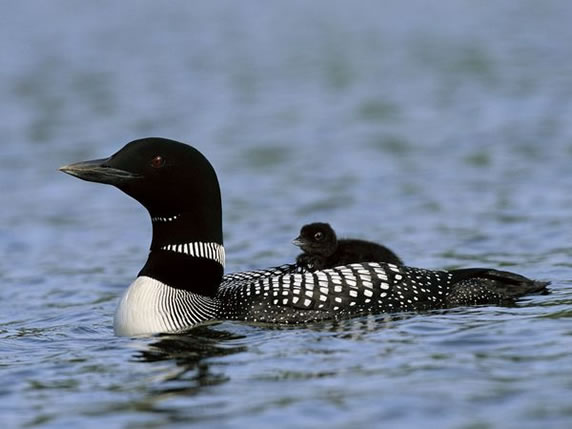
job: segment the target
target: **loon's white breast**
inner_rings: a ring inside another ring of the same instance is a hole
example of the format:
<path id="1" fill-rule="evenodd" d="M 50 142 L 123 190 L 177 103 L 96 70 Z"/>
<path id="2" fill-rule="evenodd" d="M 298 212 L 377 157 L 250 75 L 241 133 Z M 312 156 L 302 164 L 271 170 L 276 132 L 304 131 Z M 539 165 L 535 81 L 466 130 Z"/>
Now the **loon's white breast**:
<path id="1" fill-rule="evenodd" d="M 147 276 L 139 276 L 124 293 L 114 314 L 114 331 L 117 336 L 131 336 L 148 335 L 163 332 L 175 333 L 184 331 L 197 324 L 215 319 L 217 311 L 217 303 L 214 299 L 171 287 L 159 281 Z"/>
<path id="2" fill-rule="evenodd" d="M 137 278 L 122 295 L 114 316 L 114 330 L 116 335 L 129 336 L 143 335 L 158 332 L 166 332 L 170 330 L 163 310 L 159 304 L 164 291 L 167 286 L 160 282 L 149 277 L 143 276 Z"/>

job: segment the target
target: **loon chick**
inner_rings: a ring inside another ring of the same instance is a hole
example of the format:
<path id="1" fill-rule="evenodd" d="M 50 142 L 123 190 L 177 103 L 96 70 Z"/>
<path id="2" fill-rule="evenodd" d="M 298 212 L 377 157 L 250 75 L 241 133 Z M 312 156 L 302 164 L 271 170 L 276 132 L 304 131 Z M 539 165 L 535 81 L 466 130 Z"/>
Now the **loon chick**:
<path id="1" fill-rule="evenodd" d="M 304 251 L 296 259 L 296 263 L 312 271 L 321 270 L 347 264 L 362 262 L 384 262 L 403 266 L 402 260 L 393 252 L 383 245 L 363 240 L 353 239 L 342 239 L 338 240 L 335 232 L 329 224 L 317 222 L 305 225 L 301 228 L 299 236 L 292 242 Z"/>
<path id="2" fill-rule="evenodd" d="M 196 149 L 180 142 L 161 138 L 144 138 L 129 143 L 109 158 L 76 163 L 60 167 L 61 171 L 84 180 L 113 185 L 141 203 L 149 211 L 153 229 L 150 250 L 146 263 L 120 300 L 114 318 L 114 330 L 117 335 L 142 335 L 183 332 L 199 324 L 220 320 L 237 320 L 268 323 L 305 323 L 313 321 L 344 318 L 371 313 L 424 310 L 458 305 L 507 303 L 527 293 L 545 291 L 547 283 L 537 282 L 515 274 L 486 269 L 431 271 L 378 262 L 358 263 L 315 272 L 300 272 L 295 264 L 262 270 L 223 275 L 225 256 L 223 244 L 221 198 L 217 176 L 209 161 Z"/>

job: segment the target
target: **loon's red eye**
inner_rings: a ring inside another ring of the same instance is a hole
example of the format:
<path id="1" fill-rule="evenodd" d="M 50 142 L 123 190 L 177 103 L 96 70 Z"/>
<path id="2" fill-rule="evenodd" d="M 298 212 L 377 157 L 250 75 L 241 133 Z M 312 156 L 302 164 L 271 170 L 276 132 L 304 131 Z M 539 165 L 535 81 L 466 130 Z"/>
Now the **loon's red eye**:
<path id="1" fill-rule="evenodd" d="M 164 166 L 165 164 L 165 160 L 162 156 L 158 155 L 151 160 L 151 166 L 154 168 L 160 168 Z"/>

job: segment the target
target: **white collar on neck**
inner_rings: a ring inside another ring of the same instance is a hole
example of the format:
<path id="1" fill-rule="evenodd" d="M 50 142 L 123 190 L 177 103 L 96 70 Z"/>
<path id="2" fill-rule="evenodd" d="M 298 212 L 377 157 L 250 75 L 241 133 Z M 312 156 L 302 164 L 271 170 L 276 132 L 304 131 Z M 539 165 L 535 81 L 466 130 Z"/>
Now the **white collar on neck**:
<path id="1" fill-rule="evenodd" d="M 223 246 L 215 242 L 189 242 L 191 243 L 170 244 L 161 246 L 161 250 L 171 251 L 195 257 L 200 257 L 216 261 L 224 267 L 225 265 L 225 251 Z"/>

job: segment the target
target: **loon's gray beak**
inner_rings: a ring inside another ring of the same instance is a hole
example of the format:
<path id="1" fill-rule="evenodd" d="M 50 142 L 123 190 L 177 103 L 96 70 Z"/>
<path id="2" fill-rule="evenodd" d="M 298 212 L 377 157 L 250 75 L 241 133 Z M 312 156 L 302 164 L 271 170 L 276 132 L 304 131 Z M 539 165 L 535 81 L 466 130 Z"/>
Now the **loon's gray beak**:
<path id="1" fill-rule="evenodd" d="M 298 236 L 298 237 L 293 240 L 292 239 L 292 244 L 293 244 L 299 247 L 303 246 L 305 242 L 304 241 L 301 236 Z"/>
<path id="2" fill-rule="evenodd" d="M 141 178 L 143 176 L 123 170 L 110 167 L 108 163 L 109 158 L 101 159 L 78 162 L 60 167 L 59 170 L 70 175 L 74 176 L 83 180 L 113 185 L 117 185 L 133 179 Z"/>

